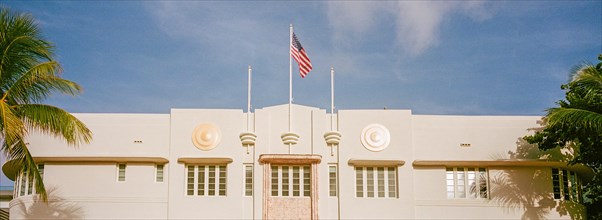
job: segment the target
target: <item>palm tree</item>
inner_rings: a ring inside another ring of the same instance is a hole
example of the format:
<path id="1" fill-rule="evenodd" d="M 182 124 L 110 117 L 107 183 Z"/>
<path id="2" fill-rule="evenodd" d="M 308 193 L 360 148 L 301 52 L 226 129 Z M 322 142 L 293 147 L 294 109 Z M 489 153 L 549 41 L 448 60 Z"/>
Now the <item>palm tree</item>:
<path id="1" fill-rule="evenodd" d="M 88 143 L 91 139 L 91 131 L 80 121 L 72 115 L 62 109 L 41 103 L 53 93 L 60 93 L 74 96 L 81 93 L 82 89 L 79 85 L 71 81 L 61 78 L 60 74 L 62 69 L 59 63 L 52 58 L 53 45 L 42 38 L 38 27 L 31 15 L 11 12 L 7 7 L 1 7 L 0 12 L 0 130 L 1 150 L 6 156 L 8 161 L 14 161 L 22 167 L 22 171 L 33 175 L 35 189 L 43 201 L 47 201 L 47 194 L 42 180 L 24 139 L 29 132 L 37 132 L 63 138 L 70 145 L 77 145 L 81 143 Z"/>
<path id="2" fill-rule="evenodd" d="M 568 125 L 596 132 L 602 134 L 602 68 L 601 63 L 596 66 L 586 64 L 578 66 L 572 70 L 572 80 L 567 85 L 563 85 L 563 89 L 568 89 L 567 96 L 567 101 L 559 101 L 560 107 L 549 109 L 546 117 L 549 126 Z M 602 62 L 602 53 L 599 58 Z"/>
<path id="3" fill-rule="evenodd" d="M 586 202 L 588 218 L 593 219 L 598 219 L 602 218 L 602 53 L 597 57 L 601 62 L 595 66 L 587 64 L 578 66 L 571 72 L 572 80 L 561 87 L 565 92 L 566 100 L 562 100 L 558 101 L 559 107 L 548 109 L 547 114 L 544 118 L 545 126 L 543 130 L 537 131 L 534 135 L 525 137 L 525 140 L 532 144 L 538 144 L 540 150 L 545 150 L 559 148 L 565 150 L 574 150 L 575 156 L 569 163 L 581 163 L 590 167 L 594 172 L 594 177 L 585 187 Z"/>

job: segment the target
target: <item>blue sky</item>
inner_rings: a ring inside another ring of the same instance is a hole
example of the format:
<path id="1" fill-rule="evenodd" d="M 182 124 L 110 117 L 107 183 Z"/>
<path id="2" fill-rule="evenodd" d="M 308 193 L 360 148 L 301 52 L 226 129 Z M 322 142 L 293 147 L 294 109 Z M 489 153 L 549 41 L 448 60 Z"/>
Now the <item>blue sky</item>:
<path id="1" fill-rule="evenodd" d="M 289 23 L 294 25 L 296 34 L 308 53 L 314 68 L 305 79 L 300 79 L 294 63 L 293 95 L 295 103 L 328 109 L 330 105 L 330 66 L 335 68 L 336 105 L 338 109 L 411 109 L 416 114 L 494 115 L 541 115 L 565 95 L 559 86 L 567 81 L 570 68 L 584 62 L 596 63 L 596 58 L 602 51 L 602 1 L 388 1 L 384 2 L 318 1 L 230 1 L 224 2 L 194 1 L 6 1 L 1 4 L 15 10 L 30 13 L 37 19 L 45 37 L 56 44 L 56 58 L 64 68 L 63 76 L 84 86 L 84 93 L 77 97 L 56 96 L 47 101 L 72 112 L 168 113 L 171 108 L 246 108 L 247 65 L 253 65 L 253 107 L 257 108 L 288 103 Z"/>
<path id="2" fill-rule="evenodd" d="M 602 6 L 600 1 L 575 1 L 480 2 L 476 1 L 328 2 L 267 2 L 125 1 L 9 1 L 3 4 L 13 9 L 34 14 L 46 37 L 56 45 L 56 57 L 64 67 L 64 77 L 82 84 L 85 92 L 79 97 L 55 97 L 48 101 L 72 112 L 117 112 L 168 113 L 171 108 L 246 108 L 247 65 L 253 65 L 253 106 L 257 108 L 288 103 L 289 23 L 293 23 L 297 35 L 310 56 L 314 67 L 307 78 L 301 79 L 295 70 L 293 86 L 294 103 L 329 109 L 329 69 L 335 67 L 336 106 L 340 109 L 379 109 L 384 107 L 410 109 L 417 114 L 505 115 L 541 115 L 564 95 L 559 85 L 566 82 L 571 67 L 584 61 L 594 63 L 598 54 L 602 52 Z"/>

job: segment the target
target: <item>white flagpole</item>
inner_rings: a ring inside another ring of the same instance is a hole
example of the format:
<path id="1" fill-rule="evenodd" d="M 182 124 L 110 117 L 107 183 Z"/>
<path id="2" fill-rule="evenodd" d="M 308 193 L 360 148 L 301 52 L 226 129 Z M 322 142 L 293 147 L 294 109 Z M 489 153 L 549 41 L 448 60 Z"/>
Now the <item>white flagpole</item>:
<path id="1" fill-rule="evenodd" d="M 289 51 L 289 110 L 288 114 L 289 126 L 289 132 L 291 132 L 291 114 L 292 96 L 292 57 L 290 53 L 291 48 L 292 44 L 293 28 L 292 24 L 290 24 Z"/>
<path id="2" fill-rule="evenodd" d="M 334 113 L 334 69 L 335 68 L 331 67 L 331 131 L 334 131 L 334 119 L 333 121 Z"/>
<path id="3" fill-rule="evenodd" d="M 250 65 L 248 67 L 248 92 L 247 109 L 247 131 L 250 131 L 250 123 L 251 105 L 251 85 L 252 69 Z"/>

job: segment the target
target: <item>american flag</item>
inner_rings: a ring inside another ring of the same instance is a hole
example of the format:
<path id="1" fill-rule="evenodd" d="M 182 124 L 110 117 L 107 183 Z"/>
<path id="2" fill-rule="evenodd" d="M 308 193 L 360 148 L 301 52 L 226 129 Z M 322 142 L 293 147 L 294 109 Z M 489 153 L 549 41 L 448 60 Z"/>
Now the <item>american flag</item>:
<path id="1" fill-rule="evenodd" d="M 308 57 L 306 52 L 299 41 L 294 33 L 293 33 L 291 45 L 291 55 L 297 62 L 299 66 L 299 69 L 301 77 L 304 78 L 312 69 L 312 65 L 310 60 Z"/>

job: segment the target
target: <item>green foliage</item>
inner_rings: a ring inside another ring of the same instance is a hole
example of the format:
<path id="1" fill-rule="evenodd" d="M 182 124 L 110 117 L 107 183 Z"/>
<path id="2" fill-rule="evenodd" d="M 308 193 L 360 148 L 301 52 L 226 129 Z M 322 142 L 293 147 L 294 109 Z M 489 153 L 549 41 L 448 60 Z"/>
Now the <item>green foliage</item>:
<path id="1" fill-rule="evenodd" d="M 595 175 L 593 180 L 589 184 L 585 186 L 585 194 L 588 199 L 587 205 L 588 209 L 588 217 L 591 219 L 602 219 L 602 53 L 597 57 L 601 62 L 595 66 L 587 64 L 581 65 L 574 68 L 571 74 L 572 80 L 568 83 L 561 86 L 561 89 L 566 90 L 565 95 L 566 100 L 557 101 L 558 107 L 548 109 L 547 114 L 544 118 L 545 125 L 544 129 L 524 138 L 530 143 L 537 144 L 541 150 L 547 150 L 557 148 L 572 149 L 576 151 L 575 157 L 569 162 L 573 164 L 578 163 L 585 164 L 593 169 Z"/>
<path id="2" fill-rule="evenodd" d="M 35 188 L 43 201 L 47 201 L 47 195 L 36 165 L 24 139 L 28 133 L 33 131 L 65 139 L 68 144 L 73 145 L 90 142 L 91 138 L 91 132 L 82 122 L 67 112 L 57 107 L 41 104 L 44 100 L 54 93 L 59 93 L 72 96 L 80 93 L 82 89 L 79 85 L 71 81 L 61 78 L 61 67 L 52 57 L 53 45 L 42 38 L 40 31 L 32 16 L 25 14 L 11 12 L 8 8 L 2 7 L 0 11 L 0 137 L 1 143 L 0 150 L 6 155 L 8 160 L 17 161 L 21 169 L 35 176 Z"/>

